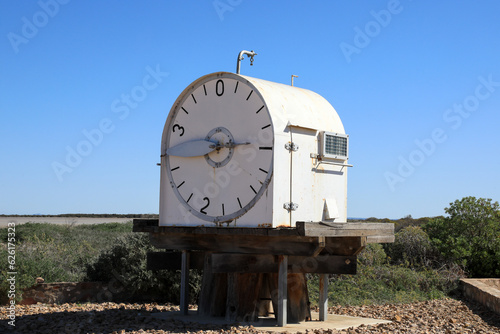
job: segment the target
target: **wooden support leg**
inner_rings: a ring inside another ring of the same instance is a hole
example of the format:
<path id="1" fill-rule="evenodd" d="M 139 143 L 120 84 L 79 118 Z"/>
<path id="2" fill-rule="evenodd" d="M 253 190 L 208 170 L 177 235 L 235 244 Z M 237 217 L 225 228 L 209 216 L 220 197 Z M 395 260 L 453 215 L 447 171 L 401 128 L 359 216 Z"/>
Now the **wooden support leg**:
<path id="1" fill-rule="evenodd" d="M 213 316 L 218 317 L 226 315 L 226 296 L 228 288 L 227 273 L 220 273 L 214 274 L 212 271 L 212 254 L 208 252 L 205 255 L 203 274 L 201 289 L 199 296 L 198 307 L 198 315 L 203 316 Z"/>
<path id="2" fill-rule="evenodd" d="M 327 321 L 328 307 L 328 274 L 320 274 L 319 281 L 319 321 Z"/>
<path id="3" fill-rule="evenodd" d="M 307 286 L 307 280 L 305 274 L 299 273 L 288 273 L 287 302 L 287 323 L 299 323 L 303 321 L 307 321 L 311 319 L 310 307 Z"/>
<path id="4" fill-rule="evenodd" d="M 238 310 L 239 285 L 238 277 L 238 273 L 228 273 L 227 276 L 227 293 L 226 308 L 225 317 L 226 321 L 230 321 L 232 322 L 237 320 Z"/>
<path id="5" fill-rule="evenodd" d="M 278 326 L 283 327 L 287 325 L 287 279 L 288 259 L 288 255 L 282 255 L 279 260 L 278 285 Z"/>
<path id="6" fill-rule="evenodd" d="M 256 321 L 258 317 L 259 296 L 262 289 L 262 284 L 264 275 L 260 273 L 229 273 L 227 283 L 226 319 L 228 321 L 242 321 L 247 322 Z"/>
<path id="7" fill-rule="evenodd" d="M 189 293 L 189 252 L 185 250 L 182 251 L 181 266 L 181 286 L 180 307 L 180 311 L 182 315 L 188 315 Z"/>

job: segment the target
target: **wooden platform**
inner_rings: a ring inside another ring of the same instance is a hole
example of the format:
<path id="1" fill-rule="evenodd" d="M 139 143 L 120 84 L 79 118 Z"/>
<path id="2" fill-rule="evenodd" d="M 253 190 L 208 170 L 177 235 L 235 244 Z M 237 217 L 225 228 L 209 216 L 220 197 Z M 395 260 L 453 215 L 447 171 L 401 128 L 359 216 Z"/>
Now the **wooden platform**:
<path id="1" fill-rule="evenodd" d="M 394 224 L 388 223 L 353 222 L 297 222 L 295 227 L 261 228 L 201 226 L 159 226 L 159 219 L 134 219 L 132 231 L 149 233 L 151 242 L 155 247 L 175 251 L 152 253 L 148 255 L 148 267 L 152 269 L 181 269 L 181 312 L 187 315 L 188 278 L 189 268 L 203 268 L 203 279 L 198 311 L 202 315 L 220 316 L 224 314 L 229 321 L 241 318 L 250 320 L 267 313 L 271 305 L 280 326 L 284 326 L 289 322 L 300 322 L 310 318 L 309 301 L 305 273 L 320 274 L 320 320 L 326 319 L 328 274 L 356 274 L 357 256 L 368 243 L 394 242 Z"/>
<path id="2" fill-rule="evenodd" d="M 158 226 L 158 219 L 134 219 L 133 232 L 148 232 L 152 243 L 155 247 L 163 249 L 207 251 L 221 253 L 251 254 L 294 255 L 298 256 L 339 255 L 354 256 L 369 243 L 394 242 L 394 225 L 390 223 L 374 223 L 352 222 L 345 223 L 305 222 L 297 222 L 295 228 L 253 228 L 231 227 L 214 227 L 198 226 L 194 227 L 178 226 Z"/>
<path id="3" fill-rule="evenodd" d="M 137 232 L 185 234 L 206 234 L 229 235 L 245 235 L 268 236 L 308 236 L 317 237 L 321 236 L 330 237 L 344 237 L 348 236 L 355 237 L 367 237 L 367 243 L 389 243 L 394 241 L 394 224 L 390 223 L 350 222 L 297 222 L 295 227 L 289 227 L 267 228 L 261 227 L 257 228 L 235 227 L 197 226 L 159 226 L 159 219 L 133 219 L 133 231 Z"/>

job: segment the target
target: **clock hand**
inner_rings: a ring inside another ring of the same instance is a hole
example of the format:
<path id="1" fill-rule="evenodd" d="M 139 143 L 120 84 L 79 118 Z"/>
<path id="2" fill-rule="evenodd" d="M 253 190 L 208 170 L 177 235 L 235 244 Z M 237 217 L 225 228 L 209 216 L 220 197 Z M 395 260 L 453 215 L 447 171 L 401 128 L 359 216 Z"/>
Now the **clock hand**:
<path id="1" fill-rule="evenodd" d="M 190 157 L 203 156 L 215 150 L 217 145 L 214 142 L 206 140 L 194 140 L 192 141 L 188 141 L 177 145 L 167 149 L 166 153 L 167 155 L 183 157 Z"/>
<path id="2" fill-rule="evenodd" d="M 240 145 L 248 145 L 252 143 L 248 142 L 238 143 L 231 142 L 227 142 L 229 143 L 221 144 L 214 144 L 209 147 L 211 147 L 217 150 L 219 150 L 222 148 L 233 148 Z"/>

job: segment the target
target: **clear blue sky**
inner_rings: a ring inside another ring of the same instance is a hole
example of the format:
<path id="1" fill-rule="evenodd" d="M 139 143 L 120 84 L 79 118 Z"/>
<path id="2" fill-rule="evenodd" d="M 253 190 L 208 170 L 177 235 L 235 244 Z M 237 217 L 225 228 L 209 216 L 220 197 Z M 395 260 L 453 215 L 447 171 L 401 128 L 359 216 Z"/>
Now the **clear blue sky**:
<path id="1" fill-rule="evenodd" d="M 161 135 L 167 115 L 175 99 L 187 85 L 202 75 L 218 71 L 234 71 L 239 50 L 255 50 L 258 54 L 251 68 L 246 57 L 242 65 L 242 74 L 288 84 L 292 73 L 298 76 L 295 85 L 317 92 L 328 100 L 338 112 L 350 137 L 350 164 L 348 183 L 348 216 L 399 218 L 409 214 L 416 217 L 441 215 L 450 202 L 465 196 L 485 197 L 500 201 L 500 130 L 500 1 L 488 1 L 279 1 L 222 0 L 218 1 L 102 1 L 62 0 L 12 1 L 0 2 L 0 89 L 0 214 L 121 213 L 157 213 L 159 194 L 159 160 Z"/>

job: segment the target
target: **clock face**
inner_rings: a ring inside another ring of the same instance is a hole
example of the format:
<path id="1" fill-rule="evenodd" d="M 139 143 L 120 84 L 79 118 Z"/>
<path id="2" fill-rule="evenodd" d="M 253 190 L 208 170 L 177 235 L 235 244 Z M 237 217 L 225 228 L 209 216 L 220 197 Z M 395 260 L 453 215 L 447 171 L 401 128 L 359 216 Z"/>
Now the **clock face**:
<path id="1" fill-rule="evenodd" d="M 228 73 L 209 77 L 202 81 L 197 81 L 179 97 L 166 125 L 165 149 L 167 174 L 172 188 L 183 208 L 200 219 L 216 223 L 232 221 L 249 211 L 263 194 L 272 178 L 273 170 L 273 148 L 274 138 L 272 122 L 266 105 L 259 92 L 242 77 Z"/>

